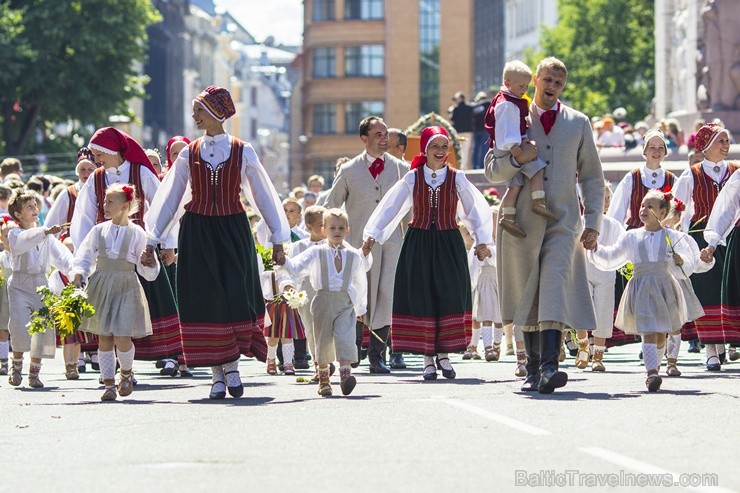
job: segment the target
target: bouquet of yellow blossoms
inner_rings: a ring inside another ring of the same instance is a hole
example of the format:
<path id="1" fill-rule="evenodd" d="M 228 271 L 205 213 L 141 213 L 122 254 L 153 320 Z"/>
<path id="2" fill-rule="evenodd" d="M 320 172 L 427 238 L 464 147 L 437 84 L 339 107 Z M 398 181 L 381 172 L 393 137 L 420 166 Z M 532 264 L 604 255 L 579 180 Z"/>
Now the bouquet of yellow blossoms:
<path id="1" fill-rule="evenodd" d="M 61 339 L 75 334 L 81 325 L 83 318 L 91 318 L 95 312 L 94 307 L 88 303 L 87 295 L 85 291 L 70 284 L 63 289 L 59 295 L 55 295 L 47 286 L 39 286 L 36 291 L 41 295 L 44 306 L 31 313 L 30 321 L 26 325 L 30 334 L 41 333 L 51 328 L 55 330 Z"/>

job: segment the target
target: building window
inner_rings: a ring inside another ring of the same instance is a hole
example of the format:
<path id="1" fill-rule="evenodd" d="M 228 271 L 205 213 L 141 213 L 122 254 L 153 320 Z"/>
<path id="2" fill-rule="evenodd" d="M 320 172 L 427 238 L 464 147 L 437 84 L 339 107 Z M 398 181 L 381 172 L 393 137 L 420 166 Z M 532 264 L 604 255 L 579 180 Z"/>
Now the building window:
<path id="1" fill-rule="evenodd" d="M 383 0 L 345 0 L 345 19 L 360 20 L 372 20 L 383 19 Z"/>
<path id="2" fill-rule="evenodd" d="M 356 134 L 358 131 L 358 126 L 361 120 L 369 116 L 377 116 L 382 118 L 384 115 L 384 103 L 381 101 L 365 101 L 367 102 L 351 103 L 347 103 L 345 106 L 345 133 L 350 134 Z"/>
<path id="3" fill-rule="evenodd" d="M 332 134 L 336 133 L 336 112 L 334 104 L 318 104 L 313 107 L 313 134 Z"/>
<path id="4" fill-rule="evenodd" d="M 313 4 L 312 21 L 327 21 L 334 20 L 334 16 L 335 4 L 334 0 L 313 0 Z"/>
<path id="5" fill-rule="evenodd" d="M 360 46 L 354 46 L 346 47 L 345 52 L 345 77 L 383 77 L 384 73 L 384 49 L 383 45 L 364 45 Z"/>
<path id="6" fill-rule="evenodd" d="M 313 76 L 316 78 L 331 78 L 336 77 L 335 48 L 330 48 L 316 48 L 313 52 Z"/>
<path id="7" fill-rule="evenodd" d="M 419 0 L 420 15 L 419 22 L 420 77 L 420 85 L 419 89 L 420 99 L 420 112 L 424 114 L 434 111 L 439 112 L 438 106 L 439 102 L 439 72 L 440 28 L 441 21 L 440 10 L 440 0 Z"/>
<path id="8" fill-rule="evenodd" d="M 251 106 L 256 107 L 257 105 L 257 88 L 253 86 L 253 87 L 250 88 L 250 102 Z"/>
<path id="9" fill-rule="evenodd" d="M 324 189 L 327 190 L 331 188 L 334 179 L 334 175 L 336 160 L 334 159 L 323 159 L 314 161 L 313 172 L 310 173 L 311 175 L 316 174 L 322 176 L 325 181 Z M 309 176 L 304 176 L 302 181 L 306 182 Z"/>

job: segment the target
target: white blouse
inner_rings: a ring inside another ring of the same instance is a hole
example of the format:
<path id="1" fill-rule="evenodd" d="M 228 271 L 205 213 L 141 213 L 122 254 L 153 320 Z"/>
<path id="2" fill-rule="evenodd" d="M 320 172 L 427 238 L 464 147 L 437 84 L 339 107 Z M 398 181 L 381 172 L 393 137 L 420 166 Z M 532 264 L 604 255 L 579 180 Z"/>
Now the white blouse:
<path id="1" fill-rule="evenodd" d="M 643 227 L 626 231 L 622 233 L 616 243 L 610 246 L 598 246 L 596 251 L 587 251 L 587 258 L 598 268 L 602 270 L 615 270 L 623 266 L 628 262 L 636 263 L 664 261 L 674 264 L 670 247 L 666 246 L 666 253 L 664 258 L 658 258 L 662 242 L 667 242 L 662 231 L 651 232 L 647 231 Z M 697 257 L 692 256 L 688 241 L 679 241 L 684 233 L 664 228 L 676 253 L 680 255 L 684 262 L 682 268 L 686 273 L 694 272 Z M 639 245 L 644 242 L 648 258 L 641 258 Z"/>
<path id="2" fill-rule="evenodd" d="M 625 231 L 624 225 L 611 217 L 605 215 L 602 219 L 602 224 L 600 233 L 598 237 L 598 242 L 599 248 L 614 245 Z M 615 269 L 611 269 L 607 271 L 598 269 L 591 261 L 587 261 L 587 277 L 592 283 L 605 282 L 614 282 L 615 278 L 614 273 Z"/>
<path id="3" fill-rule="evenodd" d="M 65 223 L 67 218 L 67 213 L 70 201 L 69 190 L 65 188 L 56 198 L 46 215 L 44 221 L 44 226 L 48 228 L 55 225 L 60 225 Z M 79 193 L 84 183 L 77 181 L 74 185 L 79 195 Z M 59 237 L 59 233 L 55 236 Z"/>
<path id="4" fill-rule="evenodd" d="M 155 262 L 155 267 L 146 267 L 141 262 L 141 252 L 146 248 L 146 233 L 141 227 L 133 223 L 123 226 L 114 225 L 110 220 L 102 223 L 95 225 L 76 251 L 73 268 L 69 276 L 81 275 L 84 281 L 91 276 L 96 267 L 99 248 L 99 233 L 102 232 L 105 248 L 104 256 L 113 260 L 119 257 L 126 230 L 131 228 L 132 234 L 124 259 L 136 266 L 136 270 L 145 280 L 154 281 L 160 273 L 160 262 Z"/>
<path id="5" fill-rule="evenodd" d="M 292 258 L 287 258 L 284 266 L 294 277 L 308 274 L 308 278 L 313 288 L 317 291 L 323 288 L 320 257 L 323 254 L 326 258 L 328 271 L 329 291 L 339 292 L 342 287 L 347 264 L 347 260 L 350 255 L 355 257 L 352 267 L 348 289 L 348 293 L 353 304 L 357 316 L 365 315 L 367 308 L 367 272 L 372 264 L 371 254 L 366 259 L 360 251 L 349 246 L 345 243 L 344 248 L 335 249 L 325 243 L 324 244 L 311 247 Z M 334 257 L 337 251 L 342 256 L 342 270 L 337 273 L 334 262 Z"/>
<path id="6" fill-rule="evenodd" d="M 189 147 L 185 146 L 171 168 L 165 175 L 160 187 L 151 204 L 149 217 L 146 223 L 150 244 L 161 242 L 178 223 L 180 218 L 184 213 L 184 205 L 191 200 L 190 182 Z M 242 191 L 250 203 L 255 206 L 266 223 L 271 233 L 269 241 L 280 244 L 290 240 L 290 230 L 279 198 L 275 188 L 252 146 L 245 143 L 242 154 L 241 171 L 241 183 Z M 220 164 L 227 160 L 231 152 L 231 138 L 227 133 L 214 136 L 203 135 L 200 149 L 201 159 L 214 169 Z"/>
<path id="7" fill-rule="evenodd" d="M 364 230 L 363 239 L 372 238 L 382 245 L 391 236 L 400 221 L 413 206 L 413 194 L 416 177 L 416 170 L 410 171 L 386 193 L 371 216 Z M 493 223 L 491 209 L 483 195 L 467 178 L 463 172 L 456 172 L 455 186 L 458 196 L 457 214 L 476 240 L 476 245 L 485 244 L 492 245 Z M 446 166 L 435 172 L 425 164 L 423 170 L 426 184 L 435 189 L 442 185 L 446 178 L 448 169 Z"/>
<path id="8" fill-rule="evenodd" d="M 87 181 L 82 187 L 75 205 L 75 209 L 70 230 L 70 237 L 77 248 L 83 241 L 91 229 L 97 224 L 98 201 L 96 192 L 94 174 Z M 151 208 L 152 201 L 160 185 L 158 177 L 143 165 L 140 173 L 141 179 L 141 185 L 144 196 L 145 212 Z M 108 186 L 118 183 L 127 184 L 129 180 L 129 172 L 131 164 L 125 160 L 119 167 L 105 169 L 105 179 Z M 160 242 L 167 248 L 173 248 L 177 246 L 176 237 L 167 239 Z"/>
<path id="9" fill-rule="evenodd" d="M 694 215 L 694 203 L 693 199 L 694 179 L 691 166 L 683 172 L 674 185 L 673 192 L 676 198 L 684 202 L 686 206 L 686 210 L 684 211 L 681 223 L 681 230 L 688 232 L 691 226 L 691 220 Z M 726 162 L 722 161 L 715 163 L 705 159 L 702 163 L 702 168 L 705 173 L 716 182 L 719 184 L 728 172 L 728 167 Z M 719 172 L 714 171 L 715 166 L 719 166 Z"/>
<path id="10" fill-rule="evenodd" d="M 740 171 L 736 171 L 731 177 L 720 192 L 716 200 L 708 221 L 707 226 L 704 232 L 704 238 L 710 246 L 715 247 L 719 244 L 725 244 L 725 240 L 740 218 Z"/>
<path id="11" fill-rule="evenodd" d="M 633 189 L 633 184 L 632 173 L 628 172 L 623 178 L 617 186 L 613 194 L 607 213 L 608 216 L 613 218 L 622 224 L 625 224 L 629 210 Z M 666 173 L 662 166 L 654 170 L 650 169 L 644 164 L 640 169 L 640 175 L 642 184 L 650 190 L 658 189 L 664 187 Z"/>
<path id="12" fill-rule="evenodd" d="M 45 227 L 35 227 L 27 229 L 17 228 L 9 230 L 8 237 L 12 257 L 11 264 L 14 272 L 26 272 L 30 274 L 47 274 L 52 266 L 63 272 L 70 272 L 73 262 L 73 257 L 68 248 L 63 245 L 61 241 L 52 235 L 45 235 Z"/>

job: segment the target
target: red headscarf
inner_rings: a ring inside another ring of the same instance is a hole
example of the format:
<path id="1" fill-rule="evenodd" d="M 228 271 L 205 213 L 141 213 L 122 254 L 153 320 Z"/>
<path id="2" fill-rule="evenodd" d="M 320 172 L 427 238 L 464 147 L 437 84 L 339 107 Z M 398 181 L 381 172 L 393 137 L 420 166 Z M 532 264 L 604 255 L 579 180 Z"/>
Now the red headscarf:
<path id="1" fill-rule="evenodd" d="M 429 144 L 432 139 L 438 136 L 444 136 L 449 142 L 450 140 L 447 132 L 442 126 L 431 126 L 423 129 L 421 133 L 420 144 L 420 152 L 413 159 L 410 168 L 412 170 L 427 163 L 427 159 L 426 153 Z"/>
<path id="2" fill-rule="evenodd" d="M 235 106 L 228 90 L 219 86 L 211 85 L 201 92 L 193 101 L 201 104 L 211 116 L 212 116 L 221 123 L 235 114 L 236 112 Z"/>
<path id="3" fill-rule="evenodd" d="M 190 144 L 191 140 L 184 136 L 173 136 L 168 142 L 166 147 L 167 167 L 171 167 L 173 163 L 170 157 L 170 151 L 173 144 L 177 142 L 185 142 L 186 144 Z"/>
<path id="4" fill-rule="evenodd" d="M 147 168 L 156 176 L 157 174 L 147 156 L 141 146 L 130 136 L 124 132 L 112 127 L 106 127 L 97 130 L 91 139 L 88 147 L 109 154 L 116 153 L 120 153 L 123 158 L 133 164 L 138 164 Z"/>
<path id="5" fill-rule="evenodd" d="M 708 123 L 701 127 L 696 134 L 695 143 L 695 149 L 700 152 L 704 152 L 713 144 L 720 133 L 725 132 L 729 133 L 726 129 L 719 125 L 712 123 Z"/>

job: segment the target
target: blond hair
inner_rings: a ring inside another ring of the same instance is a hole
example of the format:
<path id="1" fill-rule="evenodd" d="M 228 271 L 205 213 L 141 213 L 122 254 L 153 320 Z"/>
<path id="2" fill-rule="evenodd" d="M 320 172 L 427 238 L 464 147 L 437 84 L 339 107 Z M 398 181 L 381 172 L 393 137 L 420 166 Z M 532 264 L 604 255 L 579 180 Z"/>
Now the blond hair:
<path id="1" fill-rule="evenodd" d="M 302 211 L 302 206 L 298 198 L 292 197 L 288 197 L 282 201 L 282 205 L 284 206 L 290 203 L 298 205 L 299 211 Z"/>
<path id="2" fill-rule="evenodd" d="M 531 80 L 532 74 L 531 69 L 523 62 L 519 60 L 513 60 L 506 63 L 503 70 L 503 81 L 508 80 L 516 76 L 528 76 Z"/>
<path id="3" fill-rule="evenodd" d="M 304 215 L 304 219 L 305 223 L 313 225 L 320 221 L 323 225 L 323 218 L 325 213 L 327 209 L 322 206 L 313 205 L 306 208 Z"/>
<path id="4" fill-rule="evenodd" d="M 334 217 L 339 218 L 343 220 L 345 224 L 345 226 L 349 226 L 349 221 L 347 213 L 343 210 L 338 208 L 332 208 L 326 210 L 323 215 L 323 225 L 326 226 L 326 220 L 330 217 Z"/>
<path id="5" fill-rule="evenodd" d="M 548 57 L 540 61 L 536 69 L 536 73 L 538 77 L 541 73 L 541 71 L 545 69 L 549 69 L 555 71 L 562 71 L 567 78 L 567 69 L 564 63 L 560 60 L 555 57 Z"/>
<path id="6" fill-rule="evenodd" d="M 139 203 L 137 190 L 133 185 L 129 184 L 115 183 L 116 184 L 109 185 L 106 190 L 105 195 L 117 193 L 123 195 L 125 202 L 129 204 L 128 217 L 132 216 L 139 211 Z M 130 201 L 129 198 L 129 192 L 130 194 Z"/>

